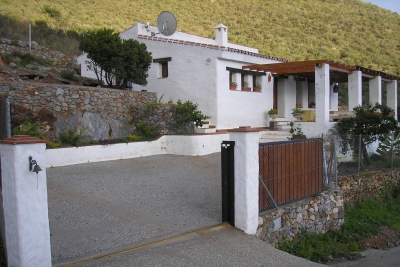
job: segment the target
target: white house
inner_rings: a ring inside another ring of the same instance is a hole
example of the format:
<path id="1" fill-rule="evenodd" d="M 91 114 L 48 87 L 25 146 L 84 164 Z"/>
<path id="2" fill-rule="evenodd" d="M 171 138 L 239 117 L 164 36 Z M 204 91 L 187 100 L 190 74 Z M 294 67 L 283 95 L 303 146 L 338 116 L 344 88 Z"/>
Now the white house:
<path id="1" fill-rule="evenodd" d="M 228 28 L 222 24 L 215 27 L 215 39 L 210 39 L 177 31 L 169 37 L 159 34 L 156 27 L 146 24 L 137 23 L 119 35 L 124 39 L 135 39 L 146 44 L 148 51 L 152 52 L 153 62 L 149 71 L 148 83 L 146 87 L 134 85 L 133 90 L 145 89 L 157 93 L 159 97 L 163 95 L 164 101 L 181 99 L 183 101 L 190 100 L 198 104 L 201 111 L 211 117 L 210 121 L 218 130 L 236 128 L 240 126 L 268 127 L 270 119 L 266 112 L 272 108 L 278 109 L 279 121 L 294 121 L 291 111 L 296 105 L 309 110 L 308 114 L 315 114 L 310 121 L 302 122 L 301 126 L 305 134 L 311 136 L 326 132 L 332 125 L 330 113 L 338 110 L 338 93 L 333 89 L 336 83 L 349 82 L 349 109 L 361 104 L 362 82 L 369 81 L 370 87 L 370 103 L 381 102 L 381 82 L 387 82 L 388 105 L 397 110 L 397 77 L 355 66 L 349 66 L 325 60 L 294 62 L 259 54 L 257 49 L 230 43 L 228 41 Z M 81 66 L 81 75 L 95 78 L 94 73 L 87 71 L 85 64 L 86 57 L 85 53 L 77 59 Z M 311 102 L 316 103 L 316 108 L 308 108 Z M 262 89 L 260 93 L 255 89 L 259 84 Z M 230 84 L 236 83 L 237 87 L 232 90 Z"/>

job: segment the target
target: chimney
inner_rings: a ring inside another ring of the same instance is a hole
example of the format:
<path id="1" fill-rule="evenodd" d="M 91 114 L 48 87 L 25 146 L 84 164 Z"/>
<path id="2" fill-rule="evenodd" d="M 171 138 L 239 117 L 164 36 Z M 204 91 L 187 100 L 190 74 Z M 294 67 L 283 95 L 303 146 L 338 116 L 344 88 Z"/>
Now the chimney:
<path id="1" fill-rule="evenodd" d="M 225 25 L 221 24 L 220 24 L 215 27 L 215 45 L 223 46 L 227 46 L 228 42 L 228 29 Z"/>

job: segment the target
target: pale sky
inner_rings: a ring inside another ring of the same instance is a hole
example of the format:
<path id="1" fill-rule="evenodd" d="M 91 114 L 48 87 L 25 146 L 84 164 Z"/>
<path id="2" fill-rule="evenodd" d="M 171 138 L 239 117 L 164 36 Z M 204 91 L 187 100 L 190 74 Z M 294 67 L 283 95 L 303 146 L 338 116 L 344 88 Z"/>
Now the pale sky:
<path id="1" fill-rule="evenodd" d="M 400 0 L 363 0 L 363 2 L 367 2 L 392 11 L 397 13 L 400 14 Z"/>

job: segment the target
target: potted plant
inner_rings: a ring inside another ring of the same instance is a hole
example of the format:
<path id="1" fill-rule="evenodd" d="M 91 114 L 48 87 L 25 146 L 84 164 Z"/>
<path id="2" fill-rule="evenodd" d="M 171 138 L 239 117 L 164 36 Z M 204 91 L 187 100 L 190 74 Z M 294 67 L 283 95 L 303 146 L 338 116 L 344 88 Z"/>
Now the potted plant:
<path id="1" fill-rule="evenodd" d="M 290 114 L 294 115 L 292 116 L 296 118 L 296 120 L 301 120 L 302 117 L 304 113 L 304 109 L 303 111 L 302 109 L 295 106 L 292 110 L 292 113 Z"/>
<path id="2" fill-rule="evenodd" d="M 315 108 L 315 106 L 316 106 L 314 101 L 311 101 L 309 104 L 309 108 Z"/>
<path id="3" fill-rule="evenodd" d="M 249 87 L 247 82 L 245 80 L 242 85 L 242 86 L 241 90 L 244 91 L 251 91 L 251 88 Z"/>
<path id="4" fill-rule="evenodd" d="M 254 92 L 261 92 L 262 86 L 260 83 L 256 83 L 256 84 L 253 89 Z"/>
<path id="5" fill-rule="evenodd" d="M 237 87 L 237 83 L 235 82 L 230 82 L 230 90 L 236 90 Z"/>
<path id="6" fill-rule="evenodd" d="M 302 131 L 302 129 L 300 127 L 296 127 L 296 129 L 294 133 L 293 132 L 292 140 L 301 139 L 306 139 L 306 137 Z"/>
<path id="7" fill-rule="evenodd" d="M 269 117 L 273 120 L 275 120 L 277 118 L 278 110 L 272 108 L 272 110 L 271 108 L 268 112 Z"/>

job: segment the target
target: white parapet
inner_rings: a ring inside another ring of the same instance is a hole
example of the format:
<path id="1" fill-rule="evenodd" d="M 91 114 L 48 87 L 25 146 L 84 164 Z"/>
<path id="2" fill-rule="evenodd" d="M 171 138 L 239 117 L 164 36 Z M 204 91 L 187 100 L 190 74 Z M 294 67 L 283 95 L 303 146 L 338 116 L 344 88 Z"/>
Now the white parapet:
<path id="1" fill-rule="evenodd" d="M 133 158 L 163 154 L 186 155 L 195 156 L 204 155 L 219 152 L 222 140 L 228 140 L 230 135 L 226 134 L 198 135 L 169 135 L 163 136 L 157 140 L 140 142 L 122 143 L 111 145 L 99 145 L 76 147 L 49 149 L 45 152 L 48 163 L 48 167 L 65 166 L 84 163 Z"/>

